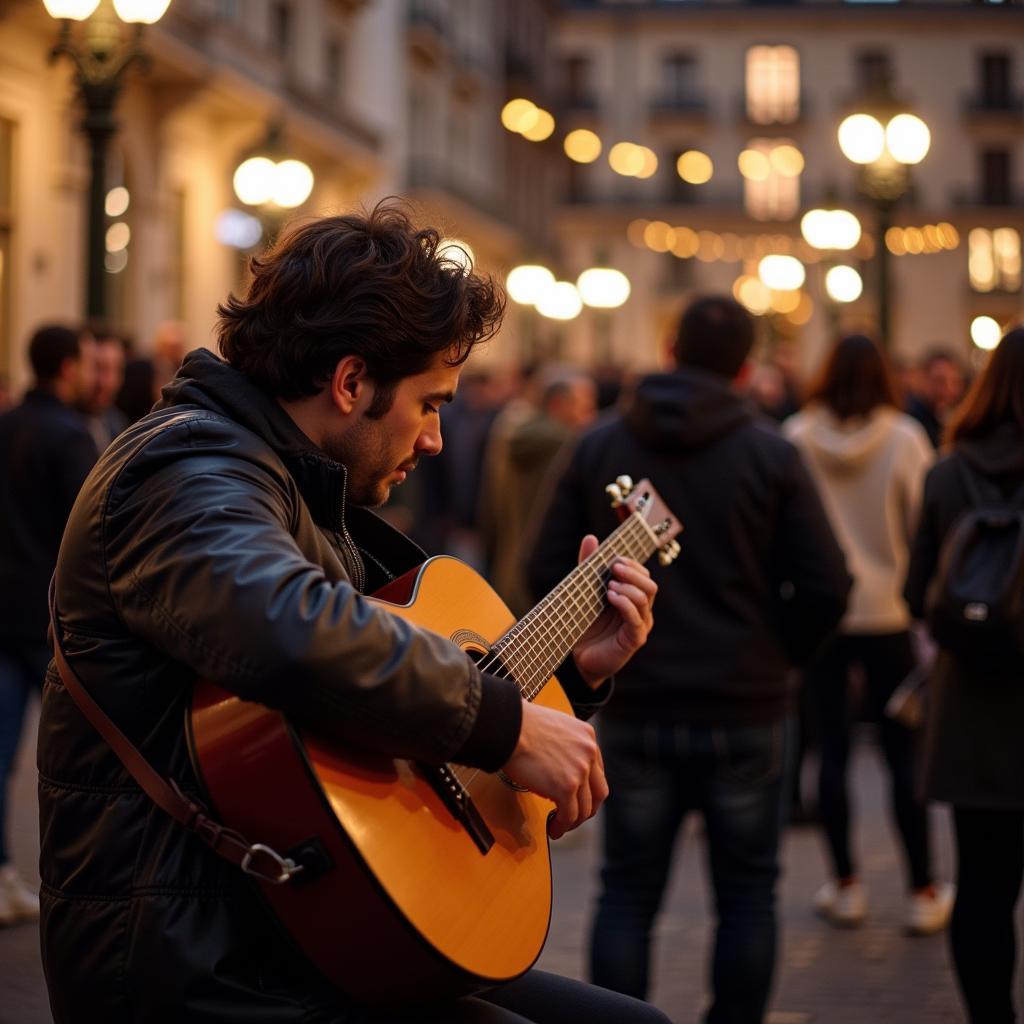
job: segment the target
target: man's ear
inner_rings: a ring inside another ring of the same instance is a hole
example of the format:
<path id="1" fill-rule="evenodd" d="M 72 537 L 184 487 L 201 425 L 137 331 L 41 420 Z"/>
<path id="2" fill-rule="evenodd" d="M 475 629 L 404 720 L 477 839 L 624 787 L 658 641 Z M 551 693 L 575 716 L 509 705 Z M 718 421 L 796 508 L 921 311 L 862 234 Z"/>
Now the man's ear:
<path id="1" fill-rule="evenodd" d="M 330 390 L 332 402 L 341 413 L 351 414 L 364 396 L 367 385 L 367 368 L 364 360 L 356 355 L 348 355 L 339 361 L 332 376 Z"/>
<path id="2" fill-rule="evenodd" d="M 747 391 L 750 385 L 754 369 L 754 364 L 750 359 L 746 359 L 733 379 L 731 383 L 733 389 L 739 392 L 743 392 Z"/>

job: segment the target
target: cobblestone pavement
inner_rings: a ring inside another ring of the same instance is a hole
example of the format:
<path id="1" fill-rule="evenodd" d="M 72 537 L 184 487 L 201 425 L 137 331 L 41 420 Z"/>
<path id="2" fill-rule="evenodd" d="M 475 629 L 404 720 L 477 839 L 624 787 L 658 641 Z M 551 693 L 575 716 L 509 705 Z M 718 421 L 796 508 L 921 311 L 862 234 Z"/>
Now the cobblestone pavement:
<path id="1" fill-rule="evenodd" d="M 912 940 L 901 933 L 903 901 L 901 870 L 884 807 L 884 780 L 875 751 L 862 744 L 855 757 L 855 787 L 858 813 L 856 836 L 871 900 L 869 922 L 857 931 L 835 931 L 813 916 L 808 906 L 811 895 L 823 876 L 822 846 L 814 829 L 790 829 L 786 841 L 782 890 L 783 942 L 770 1024 L 948 1024 L 963 1021 L 942 936 Z M 671 890 L 656 936 L 656 977 L 652 1000 L 678 1024 L 695 1024 L 705 1003 L 705 960 L 709 934 L 709 907 L 699 828 L 693 821 L 685 833 Z M 599 828 L 592 823 L 554 845 L 555 905 L 551 934 L 539 966 L 568 975 L 582 977 L 585 942 L 593 896 Z M 31 925 L 0 929 L 0 1024 L 43 1024 L 50 1021 L 39 961 L 37 930 Z M 34 723 L 30 723 L 16 780 L 13 846 L 18 869 L 35 882 L 37 833 L 33 746 Z M 949 826 L 945 812 L 934 811 L 935 846 L 942 877 L 949 877 L 950 855 Z"/>

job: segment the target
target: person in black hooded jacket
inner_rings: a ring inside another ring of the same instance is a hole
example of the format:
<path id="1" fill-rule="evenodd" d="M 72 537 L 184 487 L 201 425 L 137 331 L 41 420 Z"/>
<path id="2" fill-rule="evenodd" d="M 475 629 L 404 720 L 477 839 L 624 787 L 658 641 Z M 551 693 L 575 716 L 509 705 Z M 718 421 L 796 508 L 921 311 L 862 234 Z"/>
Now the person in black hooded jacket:
<path id="1" fill-rule="evenodd" d="M 441 451 L 440 407 L 453 397 L 465 357 L 500 324 L 504 299 L 494 282 L 447 257 L 437 230 L 416 228 L 402 208 L 386 202 L 365 215 L 325 217 L 299 225 L 253 262 L 251 285 L 220 308 L 219 339 L 226 362 L 203 349 L 192 352 L 154 410 L 115 439 L 81 488 L 61 544 L 54 586 L 60 643 L 81 685 L 157 771 L 197 796 L 203 790 L 188 753 L 186 710 L 197 675 L 242 698 L 277 710 L 338 746 L 437 765 L 450 761 L 495 772 L 554 800 L 553 839 L 592 815 L 607 793 L 593 729 L 578 719 L 524 700 L 516 680 L 481 671 L 455 644 L 362 599 L 421 562 L 424 553 L 372 512 L 423 458 Z M 38 745 L 42 960 L 56 1024 L 84 1021 L 381 1024 L 395 1016 L 368 1010 L 329 986 L 293 950 L 244 876 L 152 801 L 88 721 L 52 663 L 44 686 Z M 401 1014 L 402 1021 L 562 1022 L 578 1011 L 595 1024 L 664 1024 L 664 1016 L 651 1007 L 538 971 L 482 996 Z M 559 670 L 583 713 L 608 697 L 609 681 L 648 632 L 654 587 L 645 569 L 624 559 L 613 570 L 609 607 Z M 374 923 L 344 904 L 322 912 L 359 941 Z"/>
<path id="2" fill-rule="evenodd" d="M 645 648 L 618 677 L 616 703 L 601 714 L 600 732 L 611 792 L 604 817 L 602 885 L 591 945 L 591 977 L 597 984 L 641 997 L 648 991 L 649 937 L 669 872 L 674 839 L 688 810 L 703 812 L 718 915 L 710 1021 L 752 1024 L 762 1019 L 770 990 L 775 948 L 774 892 L 786 762 L 791 747 L 792 667 L 817 647 L 843 615 L 851 580 L 813 484 L 796 449 L 760 417 L 736 389 L 753 342 L 753 323 L 743 308 L 728 298 L 704 297 L 691 304 L 681 319 L 675 346 L 676 370 L 643 378 L 627 411 L 604 420 L 583 436 L 560 474 L 529 559 L 528 576 L 535 592 L 544 593 L 574 561 L 572 538 L 582 530 L 606 531 L 616 520 L 602 488 L 621 474 L 649 479 L 682 524 L 681 552 L 672 566 L 652 570 L 659 587 L 659 621 Z"/>
<path id="3" fill-rule="evenodd" d="M 1015 1018 L 1012 985 L 1016 956 L 1014 913 L 1024 869 L 1024 659 L 996 668 L 969 661 L 940 646 L 930 677 L 924 765 L 925 796 L 953 805 L 957 858 L 957 892 L 949 931 L 953 960 L 972 1024 L 1010 1024 Z M 943 540 L 978 497 L 1024 509 L 1024 326 L 1007 332 L 947 427 L 947 454 L 930 471 L 925 482 L 921 519 L 908 570 L 905 594 L 913 615 L 925 618 L 929 586 L 938 574 Z"/>

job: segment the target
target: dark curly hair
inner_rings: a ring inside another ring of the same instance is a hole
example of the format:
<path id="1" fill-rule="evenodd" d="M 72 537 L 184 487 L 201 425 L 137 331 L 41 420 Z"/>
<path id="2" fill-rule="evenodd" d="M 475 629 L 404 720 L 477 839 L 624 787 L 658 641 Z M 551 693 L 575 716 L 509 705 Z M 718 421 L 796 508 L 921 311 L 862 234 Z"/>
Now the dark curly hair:
<path id="1" fill-rule="evenodd" d="M 378 386 L 370 416 L 382 416 L 390 406 L 398 380 L 425 371 L 438 353 L 446 353 L 449 366 L 463 364 L 476 344 L 491 337 L 500 327 L 506 303 L 502 286 L 455 259 L 435 228 L 416 228 L 403 202 L 388 198 L 368 212 L 315 219 L 285 233 L 269 251 L 251 260 L 252 281 L 243 299 L 232 295 L 218 309 L 219 348 L 229 363 L 275 397 L 292 400 L 316 394 L 326 386 L 339 360 L 352 353 L 365 359 L 369 375 Z"/>

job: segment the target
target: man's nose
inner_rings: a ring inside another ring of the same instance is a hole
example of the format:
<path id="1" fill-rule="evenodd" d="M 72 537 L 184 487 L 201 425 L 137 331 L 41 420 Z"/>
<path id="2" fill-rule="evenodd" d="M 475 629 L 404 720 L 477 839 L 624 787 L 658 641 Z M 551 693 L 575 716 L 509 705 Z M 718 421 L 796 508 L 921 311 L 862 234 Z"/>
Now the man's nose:
<path id="1" fill-rule="evenodd" d="M 443 448 L 442 433 L 439 425 L 421 433 L 415 446 L 415 450 L 423 454 L 431 456 L 439 454 Z"/>

